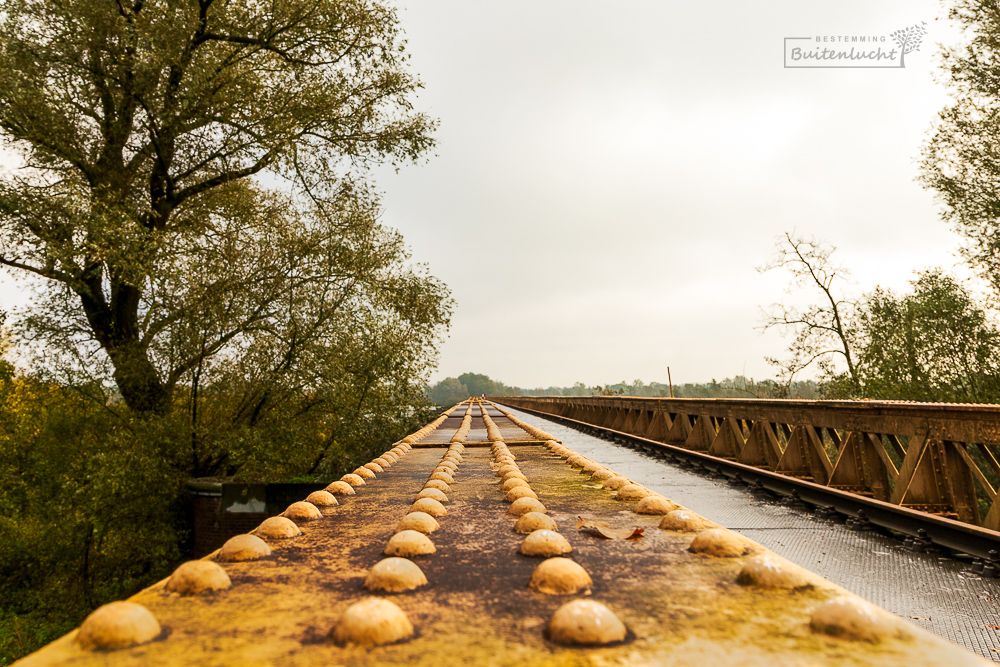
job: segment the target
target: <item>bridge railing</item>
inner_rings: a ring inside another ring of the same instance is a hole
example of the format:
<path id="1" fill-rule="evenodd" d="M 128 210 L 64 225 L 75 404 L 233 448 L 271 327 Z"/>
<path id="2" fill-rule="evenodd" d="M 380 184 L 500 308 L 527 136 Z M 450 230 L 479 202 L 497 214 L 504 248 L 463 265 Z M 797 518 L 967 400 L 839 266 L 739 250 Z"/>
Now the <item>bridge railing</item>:
<path id="1" fill-rule="evenodd" d="M 503 403 L 598 426 L 699 452 L 895 504 L 1000 531 L 1000 504 L 997 492 L 1000 480 L 1000 405 L 917 403 L 886 401 L 822 401 L 746 399 L 665 399 L 633 397 L 503 397 L 496 398 Z"/>

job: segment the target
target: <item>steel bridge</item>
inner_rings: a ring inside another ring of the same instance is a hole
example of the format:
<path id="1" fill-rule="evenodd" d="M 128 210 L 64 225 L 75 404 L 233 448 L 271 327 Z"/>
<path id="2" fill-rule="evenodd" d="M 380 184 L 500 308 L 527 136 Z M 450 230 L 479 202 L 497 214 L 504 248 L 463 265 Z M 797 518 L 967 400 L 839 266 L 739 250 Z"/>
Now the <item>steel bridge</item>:
<path id="1" fill-rule="evenodd" d="M 805 542 L 865 556 L 843 561 L 854 574 L 874 579 L 866 551 L 883 537 L 850 541 L 834 525 L 817 526 L 753 500 L 753 490 L 777 490 L 798 503 L 819 499 L 835 512 L 869 510 L 873 521 L 916 528 L 915 536 L 975 552 L 999 535 L 986 525 L 994 506 L 978 514 L 975 485 L 993 490 L 995 472 L 971 470 L 994 443 L 956 406 L 905 416 L 906 405 L 752 401 L 649 401 L 641 399 L 501 397 L 494 403 L 472 399 L 446 412 L 375 459 L 261 524 L 129 599 L 97 609 L 80 627 L 19 663 L 25 665 L 297 665 L 330 664 L 503 665 L 845 665 L 979 665 L 999 651 L 1000 639 L 931 625 L 930 614 L 955 616 L 958 581 L 979 595 L 982 606 L 967 614 L 966 629 L 994 621 L 1000 586 L 952 562 L 921 560 L 903 582 L 898 567 L 914 556 L 893 554 L 877 585 L 905 593 L 878 606 L 814 571 L 812 550 L 803 560 L 794 553 Z M 914 612 L 912 599 L 924 581 L 936 596 L 926 618 Z M 574 432 L 584 430 L 678 464 L 673 466 Z M 694 472 L 712 472 L 752 487 L 737 489 L 713 479 L 693 485 Z M 773 552 L 791 534 L 797 549 Z M 945 481 L 937 496 L 922 486 Z M 968 473 L 964 486 L 947 480 Z M 994 562 L 980 563 L 985 576 Z M 867 465 L 874 455 L 883 467 Z"/>

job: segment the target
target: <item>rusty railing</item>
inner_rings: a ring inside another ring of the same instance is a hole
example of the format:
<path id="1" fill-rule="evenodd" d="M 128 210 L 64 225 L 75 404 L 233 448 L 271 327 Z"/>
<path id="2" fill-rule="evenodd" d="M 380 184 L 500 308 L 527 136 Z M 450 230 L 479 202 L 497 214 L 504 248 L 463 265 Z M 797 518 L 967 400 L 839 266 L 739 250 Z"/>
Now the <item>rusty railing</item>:
<path id="1" fill-rule="evenodd" d="M 996 493 L 1000 483 L 1000 405 L 982 405 L 860 401 L 816 401 L 741 399 L 666 399 L 627 397 L 503 397 L 496 399 L 510 405 L 618 431 L 874 499 L 993 530 L 1000 530 L 1000 504 Z"/>

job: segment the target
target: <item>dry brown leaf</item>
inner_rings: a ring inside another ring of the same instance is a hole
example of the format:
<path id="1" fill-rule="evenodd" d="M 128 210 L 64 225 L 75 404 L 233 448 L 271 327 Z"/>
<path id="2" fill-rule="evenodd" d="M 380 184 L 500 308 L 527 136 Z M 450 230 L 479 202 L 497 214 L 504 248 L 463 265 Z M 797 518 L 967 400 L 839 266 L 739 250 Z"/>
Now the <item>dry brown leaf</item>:
<path id="1" fill-rule="evenodd" d="M 623 540 L 637 539 L 643 536 L 644 528 L 639 527 L 633 528 L 627 528 L 613 529 L 606 522 L 585 520 L 581 517 L 578 517 L 577 527 L 579 531 L 586 533 L 595 537 L 606 539 L 625 539 Z"/>

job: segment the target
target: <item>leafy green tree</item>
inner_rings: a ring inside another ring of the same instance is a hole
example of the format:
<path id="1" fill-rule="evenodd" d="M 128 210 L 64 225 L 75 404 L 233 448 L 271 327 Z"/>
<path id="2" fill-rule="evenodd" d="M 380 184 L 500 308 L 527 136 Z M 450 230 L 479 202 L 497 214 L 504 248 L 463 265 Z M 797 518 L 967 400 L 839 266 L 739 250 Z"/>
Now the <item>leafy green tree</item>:
<path id="1" fill-rule="evenodd" d="M 921 181 L 927 187 L 935 190 L 944 206 L 943 217 L 961 233 L 967 242 L 963 252 L 972 265 L 979 269 L 995 290 L 1000 290 L 1000 225 L 997 220 L 1000 209 L 1000 113 L 1000 52 L 996 38 L 1000 31 L 1000 5 L 982 0 L 954 0 L 948 16 L 963 30 L 963 40 L 960 44 L 942 49 L 943 81 L 954 100 L 941 112 L 929 139 L 924 145 L 921 166 Z"/>
<path id="2" fill-rule="evenodd" d="M 351 301 L 349 283 L 359 275 L 376 279 L 381 267 L 359 251 L 342 253 L 335 238 L 318 239 L 323 231 L 334 234 L 354 216 L 375 217 L 371 198 L 357 207 L 348 175 L 372 161 L 417 159 L 431 147 L 432 120 L 412 110 L 410 99 L 420 84 L 408 73 L 395 10 L 374 0 L 276 0 L 264 3 L 187 0 L 122 2 L 118 0 L 9 0 L 0 14 L 0 130 L 6 143 L 23 156 L 24 168 L 0 181 L 0 264 L 40 276 L 51 286 L 40 333 L 86 335 L 104 351 L 122 400 L 136 412 L 166 414 L 176 385 L 236 350 L 265 355 L 252 347 L 262 326 L 280 327 L 263 375 L 289 362 L 283 355 L 302 344 L 302 329 L 289 309 L 280 323 L 279 310 L 326 297 Z M 429 303 L 405 280 L 371 296 L 374 309 L 407 310 L 419 320 Z M 273 199 L 250 182 L 261 174 L 297 189 L 295 198 Z M 343 270 L 316 283 L 298 276 L 316 277 L 324 262 Z M 265 228 L 268 245 L 249 238 Z M 319 347 L 323 337 L 317 333 L 308 343 Z M 241 302 L 240 289 L 255 287 Z M 306 317 L 326 317 L 313 309 Z M 232 276 L 219 272 L 228 263 Z"/>
<path id="3" fill-rule="evenodd" d="M 497 395 L 499 388 L 498 384 L 487 376 L 482 374 L 469 373 L 465 373 L 458 376 L 457 380 L 467 387 L 470 395 L 477 396 L 485 393 L 487 395 Z"/>
<path id="4" fill-rule="evenodd" d="M 856 329 L 859 371 L 865 395 L 874 398 L 915 400 L 980 402 L 995 401 L 1000 394 L 1000 332 L 965 288 L 953 278 L 938 270 L 921 272 L 912 283 L 912 293 L 899 296 L 879 288 L 867 298 L 859 311 Z"/>
<path id="5" fill-rule="evenodd" d="M 178 425 L 166 419 L 124 421 L 84 394 L 88 387 L 69 388 L 21 375 L 0 380 L 0 665 L 23 655 L 56 638 L 78 625 L 94 606 L 126 596 L 168 574 L 181 557 L 186 534 L 186 512 L 181 491 L 185 479 L 176 473 L 178 451 L 174 434 Z"/>
<path id="6" fill-rule="evenodd" d="M 430 399 L 440 406 L 446 406 L 454 404 L 466 399 L 471 395 L 469 389 L 457 378 L 449 377 L 439 382 L 432 388 L 428 392 Z"/>
<path id="7" fill-rule="evenodd" d="M 412 265 L 401 236 L 376 224 L 375 207 L 356 190 L 345 194 L 337 212 L 328 207 L 303 214 L 285 198 L 239 184 L 228 185 L 228 213 L 211 216 L 212 232 L 198 243 L 161 255 L 155 280 L 150 280 L 144 303 L 149 357 L 157 369 L 172 369 L 164 384 L 184 388 L 174 401 L 188 406 L 192 444 L 189 472 L 194 476 L 259 474 L 268 461 L 275 476 L 322 473 L 336 450 L 354 451 L 370 430 L 363 425 L 378 413 L 408 424 L 400 410 L 420 404 L 428 369 L 434 364 L 439 331 L 447 324 L 452 304 L 445 286 Z M 64 373 L 54 379 L 70 385 L 81 381 L 64 371 L 103 370 L 87 360 L 100 356 L 83 314 L 58 292 L 23 323 L 23 335 L 41 338 L 51 365 Z M 272 430 L 265 448 L 257 435 L 240 430 L 261 428 L 280 423 L 283 437 Z M 104 379 L 97 371 L 87 381 Z"/>

